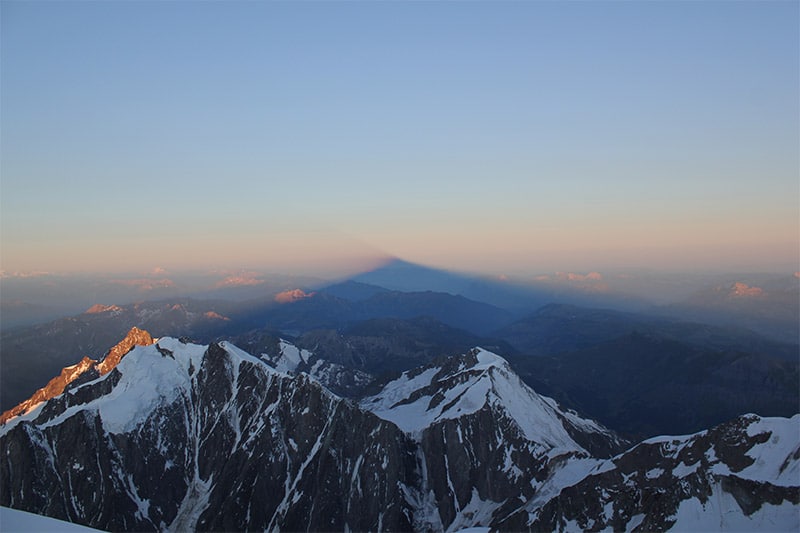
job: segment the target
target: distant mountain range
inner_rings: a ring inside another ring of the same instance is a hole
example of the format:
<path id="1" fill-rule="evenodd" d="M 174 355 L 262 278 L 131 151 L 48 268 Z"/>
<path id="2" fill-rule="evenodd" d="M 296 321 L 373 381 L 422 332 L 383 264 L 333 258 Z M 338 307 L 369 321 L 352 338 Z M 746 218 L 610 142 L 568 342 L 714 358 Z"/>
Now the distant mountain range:
<path id="1" fill-rule="evenodd" d="M 552 303 L 532 311 L 506 309 L 443 292 L 403 292 L 351 280 L 315 290 L 298 288 L 243 301 L 178 299 L 125 305 L 92 305 L 85 313 L 41 325 L 7 330 L 0 334 L 0 408 L 6 410 L 24 399 L 64 367 L 102 350 L 134 325 L 160 336 L 172 335 L 206 343 L 227 339 L 253 353 L 272 353 L 282 337 L 342 368 L 363 373 L 360 379 L 339 386 L 330 385 L 340 395 L 359 397 L 384 378 L 479 345 L 504 355 L 527 383 L 572 408 L 586 412 L 614 429 L 634 437 L 693 432 L 750 411 L 769 416 L 794 414 L 798 404 L 798 344 L 776 342 L 742 328 L 709 325 L 646 314 Z M 637 380 L 626 379 L 635 372 Z"/>
<path id="2" fill-rule="evenodd" d="M 798 363 L 743 351 L 705 349 L 661 337 L 635 332 L 585 348 L 551 357 L 509 357 L 523 378 L 535 388 L 593 417 L 627 435 L 641 437 L 664 433 L 678 434 L 698 431 L 712 424 L 749 411 L 786 416 L 796 413 L 800 404 Z"/>
<path id="3" fill-rule="evenodd" d="M 610 273 L 590 272 L 562 272 L 509 276 L 489 276 L 447 271 L 412 263 L 396 258 L 385 258 L 370 270 L 333 282 L 305 276 L 294 276 L 244 270 L 225 270 L 196 273 L 171 273 L 161 269 L 135 275 L 73 276 L 38 273 L 29 275 L 0 272 L 0 331 L 76 314 L 96 304 L 117 305 L 186 299 L 220 301 L 260 306 L 278 300 L 285 303 L 298 297 L 323 291 L 340 299 L 356 302 L 366 300 L 380 292 L 433 292 L 461 296 L 473 301 L 488 304 L 521 317 L 551 303 L 657 314 L 689 321 L 750 329 L 776 340 L 796 344 L 800 335 L 800 273 L 786 275 L 670 274 L 640 271 Z"/>
<path id="4" fill-rule="evenodd" d="M 323 328 L 343 328 L 364 320 L 379 318 L 413 318 L 423 316 L 431 317 L 450 326 L 481 334 L 485 334 L 511 322 L 517 316 L 511 312 L 482 302 L 470 300 L 460 295 L 429 291 L 419 292 L 407 292 L 383 290 L 375 290 L 369 297 L 356 299 L 339 297 L 334 294 L 342 292 L 341 286 L 336 286 L 331 293 L 325 289 L 287 304 L 277 305 L 273 302 L 253 306 L 232 314 L 231 318 L 241 325 L 248 327 L 262 327 L 266 324 L 290 335 L 298 335 L 309 330 Z"/>
<path id="5" fill-rule="evenodd" d="M 584 348 L 637 332 L 683 343 L 690 346 L 714 350 L 740 350 L 796 362 L 799 356 L 797 343 L 775 341 L 742 327 L 711 325 L 679 318 L 666 317 L 655 314 L 622 312 L 610 309 L 588 308 L 562 304 L 550 304 L 492 333 L 508 342 L 519 351 L 528 355 L 544 355 L 551 356 Z"/>
<path id="6" fill-rule="evenodd" d="M 63 372 L 58 387 L 23 406 L 0 427 L 0 504 L 106 530 L 139 531 L 242 530 L 378 530 L 453 531 L 472 527 L 517 531 L 614 529 L 619 530 L 796 530 L 800 525 L 800 415 L 775 419 L 746 414 L 694 435 L 656 437 L 633 445 L 602 425 L 527 387 L 504 358 L 478 347 L 387 378 L 356 403 L 329 391 L 342 378 L 359 380 L 356 374 L 278 337 L 269 353 L 247 353 L 226 340 L 202 345 L 171 337 L 156 338 L 134 329 L 106 357 Z"/>
<path id="7" fill-rule="evenodd" d="M 158 269 L 148 273 L 130 274 L 71 275 L 46 273 L 0 275 L 0 330 L 23 326 L 34 325 L 77 314 L 96 304 L 124 306 L 128 304 L 159 301 L 204 300 L 239 302 L 256 298 L 272 299 L 281 292 L 299 287 L 317 287 L 329 284 L 321 279 L 304 276 L 260 273 L 246 270 L 229 270 L 194 273 L 171 273 Z"/>
<path id="8" fill-rule="evenodd" d="M 584 273 L 560 272 L 526 278 L 492 278 L 448 272 L 398 260 L 388 262 L 381 267 L 354 277 L 355 281 L 402 291 L 437 291 L 456 294 L 518 313 L 528 313 L 549 304 L 566 304 L 582 307 L 610 309 L 660 316 L 685 322 L 693 322 L 754 331 L 776 341 L 792 344 L 800 343 L 800 272 L 783 275 L 768 274 L 666 275 L 659 276 L 651 273 L 604 275 L 597 272 Z"/>
<path id="9" fill-rule="evenodd" d="M 712 286 L 696 292 L 686 299 L 658 309 L 663 314 L 683 317 L 688 320 L 750 329 L 777 340 L 789 343 L 797 343 L 800 337 L 800 272 L 792 276 L 764 278 L 762 275 L 747 283 L 743 281 L 733 281 Z"/>

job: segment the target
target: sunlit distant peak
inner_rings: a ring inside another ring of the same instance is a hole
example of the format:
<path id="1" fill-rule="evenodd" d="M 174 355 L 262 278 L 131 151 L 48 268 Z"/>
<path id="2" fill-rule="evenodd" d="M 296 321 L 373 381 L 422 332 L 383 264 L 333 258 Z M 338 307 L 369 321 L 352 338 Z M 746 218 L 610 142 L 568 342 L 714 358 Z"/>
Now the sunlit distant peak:
<path id="1" fill-rule="evenodd" d="M 750 286 L 742 282 L 735 282 L 731 288 L 730 295 L 736 297 L 753 297 L 762 296 L 764 292 L 760 287 Z"/>
<path id="2" fill-rule="evenodd" d="M 215 287 L 218 288 L 227 287 L 250 286 L 259 285 L 265 283 L 264 281 L 257 272 L 244 272 L 237 274 L 228 276 L 222 280 L 216 283 Z"/>
<path id="3" fill-rule="evenodd" d="M 314 292 L 307 293 L 301 289 L 293 289 L 284 291 L 277 294 L 274 299 L 276 302 L 284 304 L 289 303 L 314 296 Z"/>

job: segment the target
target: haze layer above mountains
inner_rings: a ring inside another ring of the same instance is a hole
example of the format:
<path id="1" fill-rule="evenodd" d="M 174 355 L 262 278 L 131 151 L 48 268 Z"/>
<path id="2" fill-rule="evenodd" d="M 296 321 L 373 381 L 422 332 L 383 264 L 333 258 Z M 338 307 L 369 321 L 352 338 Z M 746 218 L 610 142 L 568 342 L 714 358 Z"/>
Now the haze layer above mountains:
<path id="1" fill-rule="evenodd" d="M 388 373 L 404 371 L 478 345 L 503 355 L 528 384 L 624 433 L 639 436 L 696 431 L 744 413 L 791 416 L 798 405 L 798 278 L 793 275 L 708 275 L 690 279 L 654 274 L 553 273 L 525 280 L 497 279 L 453 273 L 393 260 L 376 269 L 336 282 L 289 276 L 270 276 L 255 272 L 221 272 L 185 279 L 162 272 L 131 280 L 71 280 L 7 277 L 0 281 L 16 291 L 37 283 L 64 297 L 75 293 L 103 300 L 83 300 L 83 312 L 32 326 L 3 327 L 0 349 L 3 411 L 28 397 L 64 367 L 104 352 L 135 325 L 157 336 L 182 336 L 201 343 L 228 339 L 252 353 L 271 350 L 282 337 L 360 375 L 337 388 L 335 392 L 357 398 Z M 642 297 L 647 284 L 661 299 Z M 673 287 L 673 300 L 665 302 L 662 295 Z M 638 288 L 638 297 L 621 288 Z"/>

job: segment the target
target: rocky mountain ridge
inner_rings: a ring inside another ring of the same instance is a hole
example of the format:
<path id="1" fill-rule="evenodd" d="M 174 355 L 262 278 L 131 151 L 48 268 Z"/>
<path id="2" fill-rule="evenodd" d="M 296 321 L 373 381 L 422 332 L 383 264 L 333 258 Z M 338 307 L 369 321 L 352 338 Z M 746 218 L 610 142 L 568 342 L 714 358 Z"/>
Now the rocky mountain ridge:
<path id="1" fill-rule="evenodd" d="M 520 530 L 599 530 L 607 528 L 629 531 L 661 531 L 674 527 L 685 530 L 795 531 L 800 520 L 800 414 L 788 419 L 745 415 L 717 427 L 690 436 L 660 437 L 646 440 L 626 452 L 604 462 L 578 482 L 566 488 L 542 506 L 538 500 L 530 501 L 497 525 L 499 529 Z"/>
<path id="2" fill-rule="evenodd" d="M 12 418 L 28 413 L 42 403 L 62 394 L 71 383 L 81 378 L 85 378 L 88 372 L 96 377 L 104 375 L 113 370 L 122 358 L 136 346 L 148 346 L 154 342 L 150 334 L 146 331 L 133 327 L 128 333 L 125 338 L 112 348 L 100 362 L 94 360 L 85 355 L 79 363 L 64 368 L 58 376 L 49 381 L 46 386 L 38 390 L 29 398 L 11 409 L 4 412 L 0 416 L 0 424 L 4 424 Z"/>
<path id="3" fill-rule="evenodd" d="M 501 357 L 480 348 L 400 375 L 358 403 L 338 396 L 324 387 L 323 361 L 283 340 L 274 353 L 252 355 L 225 341 L 202 346 L 173 338 L 161 338 L 148 345 L 111 351 L 105 360 L 64 387 L 63 392 L 8 420 L 0 431 L 0 504 L 108 530 L 379 530 L 453 531 L 466 527 L 489 527 L 502 530 L 661 529 L 702 525 L 707 507 L 725 501 L 726 524 L 768 527 L 800 526 L 800 417 L 764 419 L 751 414 L 694 436 L 653 438 L 630 448 L 612 432 L 527 388 Z"/>

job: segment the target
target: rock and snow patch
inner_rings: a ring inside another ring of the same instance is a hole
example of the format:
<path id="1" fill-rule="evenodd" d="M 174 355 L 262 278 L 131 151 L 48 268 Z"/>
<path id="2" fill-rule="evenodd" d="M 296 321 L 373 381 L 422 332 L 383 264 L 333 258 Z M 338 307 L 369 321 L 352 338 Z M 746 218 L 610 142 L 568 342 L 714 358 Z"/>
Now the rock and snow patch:
<path id="1" fill-rule="evenodd" d="M 713 486 L 712 493 L 704 503 L 694 497 L 682 501 L 672 519 L 676 521 L 669 530 L 676 531 L 763 531 L 782 532 L 797 531 L 800 527 L 800 511 L 797 506 L 785 500 L 778 505 L 765 503 L 757 510 L 749 515 L 745 514 L 733 495 L 726 491 L 718 483 Z"/>
<path id="2" fill-rule="evenodd" d="M 493 514 L 502 504 L 498 502 L 481 499 L 477 490 L 473 487 L 470 500 L 465 507 L 460 510 L 453 521 L 446 530 L 449 533 L 453 532 L 474 531 L 488 531 L 488 527 L 484 528 L 481 526 L 487 526 L 491 523 Z"/>
<path id="3" fill-rule="evenodd" d="M 797 486 L 800 482 L 800 414 L 796 414 L 788 421 L 784 418 L 764 418 L 758 417 L 748 426 L 747 431 L 748 436 L 770 433 L 767 442 L 754 445 L 746 455 L 754 460 L 754 463 L 735 474 L 740 477 L 756 481 L 765 482 L 783 486 Z"/>
<path id="4" fill-rule="evenodd" d="M 276 370 L 287 373 L 294 373 L 302 365 L 308 362 L 312 355 L 308 350 L 301 349 L 286 341 L 281 338 L 279 345 L 279 354 L 274 363 Z"/>

